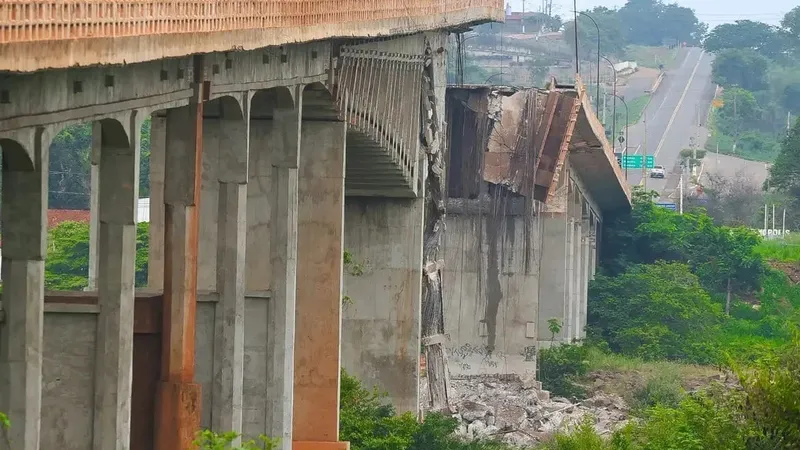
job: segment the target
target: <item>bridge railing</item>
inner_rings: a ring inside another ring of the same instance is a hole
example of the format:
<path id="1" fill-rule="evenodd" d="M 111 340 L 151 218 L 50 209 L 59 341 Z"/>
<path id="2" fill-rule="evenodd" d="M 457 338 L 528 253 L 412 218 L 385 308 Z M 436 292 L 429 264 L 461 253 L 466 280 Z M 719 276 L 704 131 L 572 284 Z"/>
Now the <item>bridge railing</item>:
<path id="1" fill-rule="evenodd" d="M 143 36 L 159 34 L 201 33 L 278 28 L 312 27 L 333 24 L 356 23 L 402 20 L 406 27 L 413 30 L 415 19 L 479 8 L 502 10 L 502 0 L 1 0 L 0 5 L 0 44 L 56 40 Z M 392 33 L 391 25 L 387 25 L 386 33 Z"/>

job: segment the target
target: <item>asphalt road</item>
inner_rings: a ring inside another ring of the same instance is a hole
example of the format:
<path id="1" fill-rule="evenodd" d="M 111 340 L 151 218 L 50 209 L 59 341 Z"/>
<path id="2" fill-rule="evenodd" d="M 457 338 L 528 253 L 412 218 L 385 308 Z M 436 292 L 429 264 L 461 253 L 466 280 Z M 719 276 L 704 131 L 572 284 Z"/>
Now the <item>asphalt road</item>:
<path id="1" fill-rule="evenodd" d="M 680 175 L 679 160 L 680 151 L 685 148 L 689 148 L 693 141 L 701 149 L 708 135 L 705 125 L 715 89 L 711 76 L 712 56 L 697 48 L 689 48 L 678 67 L 667 72 L 662 84 L 653 96 L 641 121 L 628 129 L 628 151 L 630 155 L 642 154 L 655 155 L 655 165 L 661 165 L 667 168 L 667 177 L 663 179 L 644 177 L 641 169 L 627 169 L 628 183 L 633 186 L 643 184 L 649 189 L 668 194 L 668 185 L 676 186 Z"/>

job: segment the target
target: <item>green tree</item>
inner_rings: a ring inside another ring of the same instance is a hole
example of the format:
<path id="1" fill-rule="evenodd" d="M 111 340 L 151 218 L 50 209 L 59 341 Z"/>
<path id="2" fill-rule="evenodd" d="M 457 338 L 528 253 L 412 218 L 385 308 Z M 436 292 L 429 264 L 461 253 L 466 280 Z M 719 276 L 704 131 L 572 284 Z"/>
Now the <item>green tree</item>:
<path id="1" fill-rule="evenodd" d="M 578 30 L 580 51 L 582 59 L 595 59 L 597 54 L 598 27 L 600 33 L 600 50 L 602 56 L 618 56 L 622 54 L 626 44 L 625 36 L 617 12 L 606 7 L 597 7 L 592 10 L 585 11 L 597 22 L 597 28 L 590 19 L 582 15 L 578 15 Z M 574 21 L 570 21 L 564 24 L 564 36 L 574 36 Z M 569 38 L 565 40 L 574 53 L 574 38 Z"/>
<path id="2" fill-rule="evenodd" d="M 716 226 L 710 217 L 702 213 L 692 213 L 680 214 L 654 205 L 647 193 L 637 190 L 633 208 L 630 213 L 611 218 L 607 223 L 605 245 L 601 248 L 604 272 L 611 276 L 623 274 L 632 266 L 640 264 L 651 264 L 662 261 L 687 263 L 692 271 L 698 276 L 703 287 L 713 293 L 727 294 L 727 280 L 731 275 L 736 278 L 731 287 L 734 293 L 754 292 L 760 288 L 759 280 L 765 269 L 762 260 L 755 254 L 755 248 L 759 241 L 758 236 L 744 229 L 734 229 Z"/>
<path id="3" fill-rule="evenodd" d="M 750 50 L 774 59 L 783 57 L 787 44 L 784 34 L 777 28 L 764 23 L 748 20 L 738 20 L 734 23 L 722 24 L 716 27 L 709 33 L 704 42 L 704 48 L 710 52 L 716 53 L 726 50 Z"/>
<path id="4" fill-rule="evenodd" d="M 92 142 L 92 127 L 91 122 L 69 126 L 56 135 L 50 147 L 50 156 L 48 181 L 49 183 L 49 207 L 56 209 L 88 209 L 90 193 L 90 154 Z"/>
<path id="5" fill-rule="evenodd" d="M 617 12 L 629 44 L 656 46 L 664 45 L 670 41 L 674 43 L 687 42 L 693 44 L 699 42 L 706 30 L 706 26 L 701 23 L 692 9 L 683 7 L 676 4 L 665 4 L 659 0 L 628 0 L 626 4 Z"/>
<path id="6" fill-rule="evenodd" d="M 713 360 L 713 353 L 708 344 L 721 317 L 721 308 L 713 302 L 687 264 L 658 262 L 654 264 L 635 265 L 618 277 L 598 276 L 590 286 L 588 328 L 593 337 L 604 340 L 614 352 L 648 359 L 679 359 L 705 363 Z"/>
<path id="7" fill-rule="evenodd" d="M 92 136 L 92 122 L 68 126 L 55 136 L 50 148 L 49 197 L 49 206 L 54 209 L 77 209 L 84 210 L 89 208 L 91 180 L 90 176 Z M 149 117 L 143 122 L 140 139 L 140 183 L 139 198 L 145 198 L 150 196 L 150 149 L 151 121 Z"/>
<path id="8" fill-rule="evenodd" d="M 48 290 L 57 290 L 70 291 L 81 290 L 88 286 L 89 252 L 89 224 L 74 222 L 63 222 L 49 231 L 48 242 L 48 250 L 45 268 L 45 285 Z M 149 239 L 149 224 L 140 222 L 137 226 L 136 270 L 135 278 L 136 286 L 145 286 L 147 282 Z"/>
<path id="9" fill-rule="evenodd" d="M 736 86 L 751 91 L 761 90 L 766 88 L 768 84 L 767 74 L 770 61 L 753 50 L 747 49 L 725 49 L 718 53 L 713 63 L 712 74 L 716 83 L 724 87 Z"/>
<path id="10" fill-rule="evenodd" d="M 797 120 L 788 134 L 784 139 L 781 146 L 781 150 L 773 165 L 770 167 L 769 184 L 772 188 L 785 192 L 796 198 L 800 198 L 800 120 Z"/>

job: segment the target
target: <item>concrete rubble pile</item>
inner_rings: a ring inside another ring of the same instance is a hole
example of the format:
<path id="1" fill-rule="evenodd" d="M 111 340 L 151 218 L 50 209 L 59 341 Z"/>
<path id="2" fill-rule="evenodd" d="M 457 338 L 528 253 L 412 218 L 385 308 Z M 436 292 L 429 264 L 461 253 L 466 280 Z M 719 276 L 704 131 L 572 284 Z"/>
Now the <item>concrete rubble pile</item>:
<path id="1" fill-rule="evenodd" d="M 628 414 L 629 408 L 623 399 L 617 396 L 599 393 L 588 399 L 574 403 L 559 397 L 550 398 L 549 392 L 541 390 L 540 382 L 521 380 L 517 377 L 472 377 L 451 380 L 450 402 L 453 407 L 453 416 L 459 420 L 457 435 L 469 440 L 484 439 L 495 439 L 519 447 L 532 446 L 558 431 L 572 430 L 588 416 L 592 418 L 598 433 L 606 435 L 626 424 L 629 418 Z M 425 406 L 428 400 L 422 399 Z M 428 391 L 423 387 L 422 392 Z"/>

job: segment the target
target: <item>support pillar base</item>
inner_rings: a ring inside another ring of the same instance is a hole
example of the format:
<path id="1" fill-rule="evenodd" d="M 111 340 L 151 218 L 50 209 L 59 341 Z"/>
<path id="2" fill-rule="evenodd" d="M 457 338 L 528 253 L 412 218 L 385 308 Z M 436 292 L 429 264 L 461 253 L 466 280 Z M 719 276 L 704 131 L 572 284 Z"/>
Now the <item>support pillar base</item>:
<path id="1" fill-rule="evenodd" d="M 293 441 L 292 450 L 349 450 L 350 448 L 349 442 L 328 442 L 306 441 Z"/>
<path id="2" fill-rule="evenodd" d="M 167 450 L 188 449 L 195 448 L 191 445 L 196 438 L 196 434 L 200 429 L 201 385 L 190 382 L 183 382 L 161 381 L 158 388 L 156 427 L 156 443 L 155 450 Z"/>

